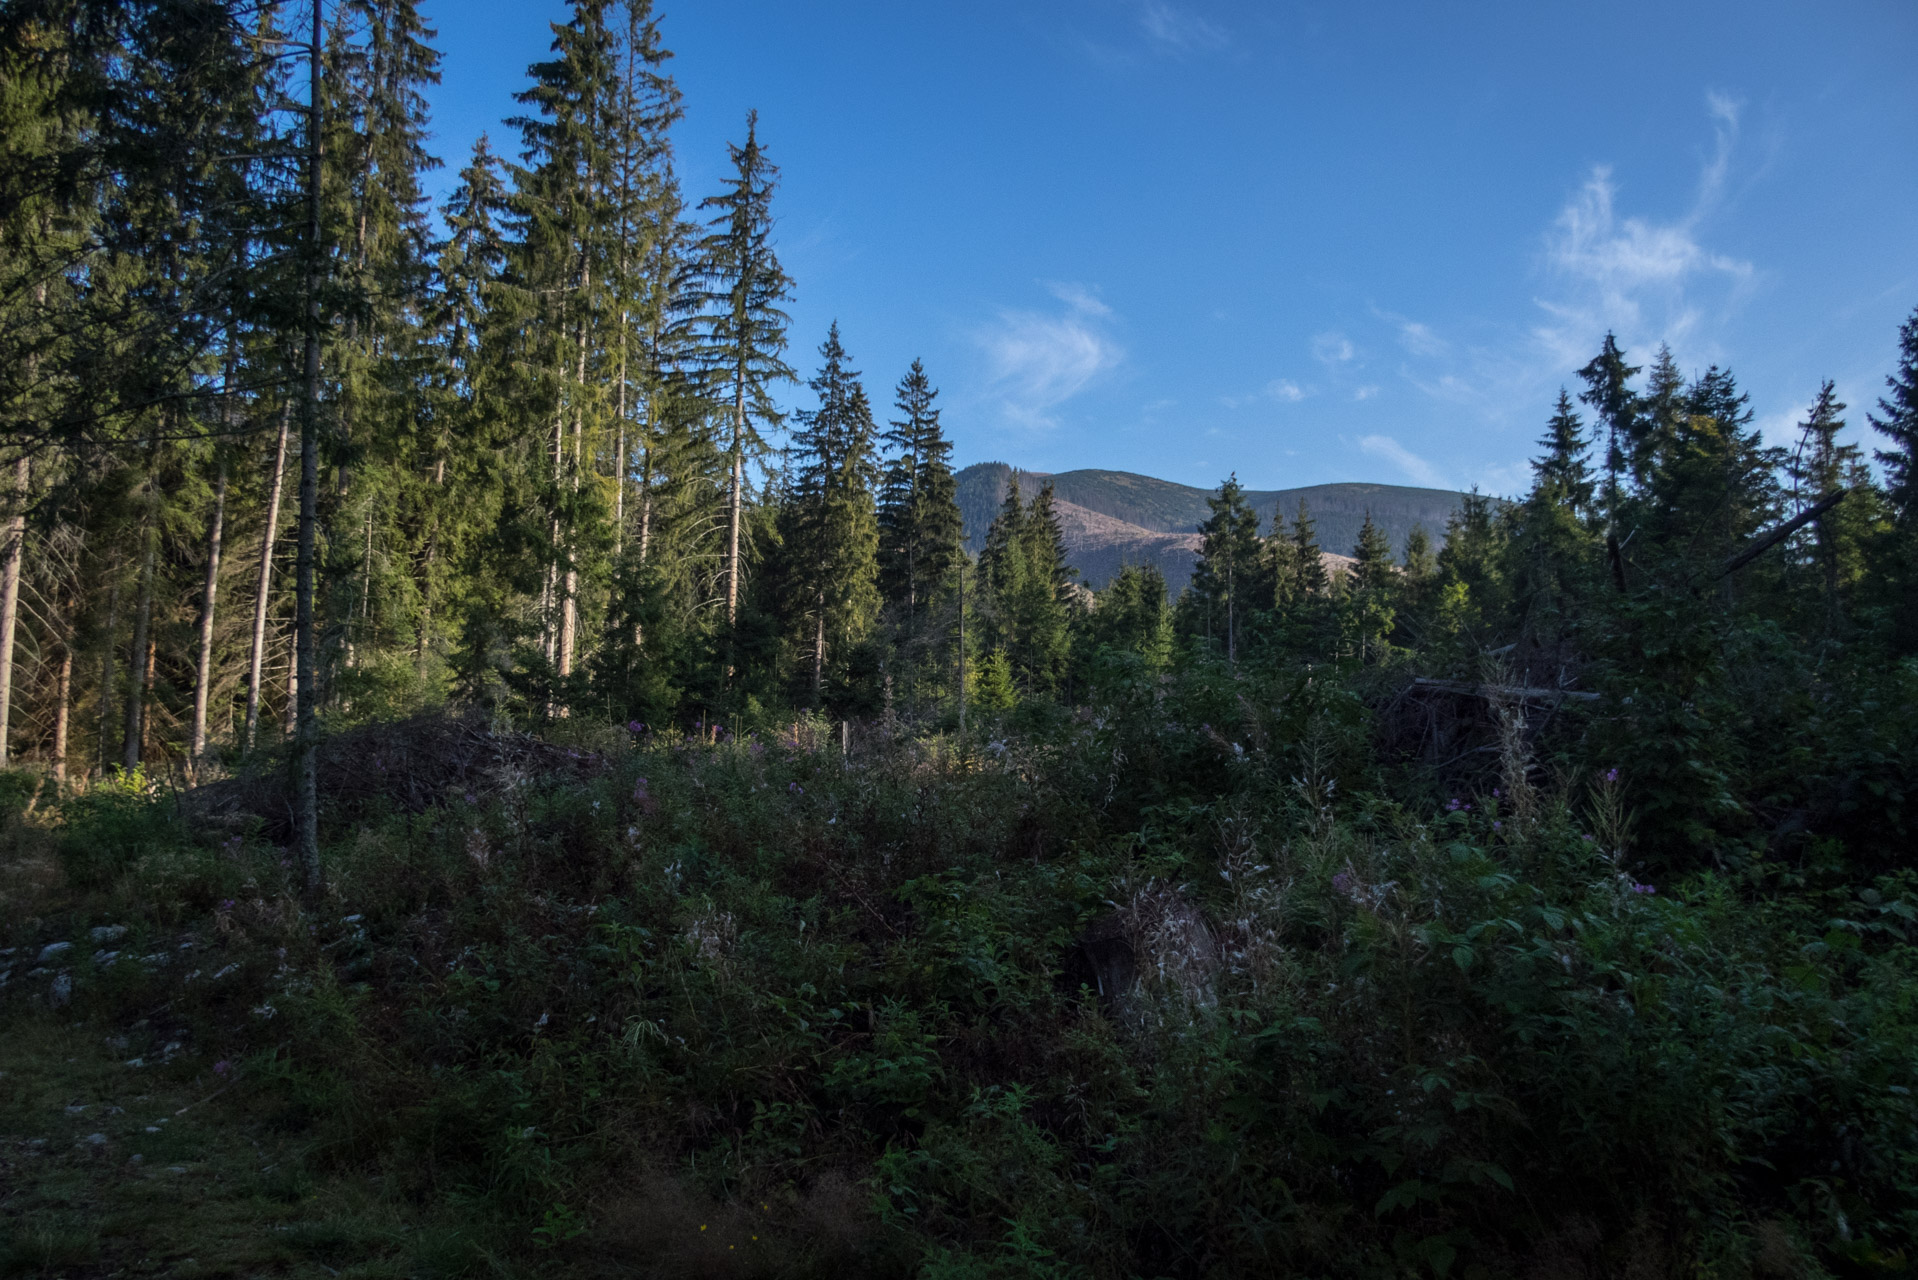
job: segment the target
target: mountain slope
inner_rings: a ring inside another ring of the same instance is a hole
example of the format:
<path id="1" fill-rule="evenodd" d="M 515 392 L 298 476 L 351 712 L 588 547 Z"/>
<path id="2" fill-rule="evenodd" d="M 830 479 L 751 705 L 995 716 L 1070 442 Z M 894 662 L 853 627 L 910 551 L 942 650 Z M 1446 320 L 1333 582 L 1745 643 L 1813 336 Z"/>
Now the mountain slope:
<path id="1" fill-rule="evenodd" d="M 1021 489 L 1029 496 L 1050 481 L 1071 561 L 1088 586 L 1103 587 L 1126 562 L 1158 564 L 1175 595 L 1187 585 L 1199 543 L 1196 529 L 1210 515 L 1205 501 L 1214 492 L 1132 473 L 1086 469 L 1051 475 L 1019 471 Z M 1270 491 L 1248 491 L 1247 497 L 1260 518 L 1262 531 L 1270 531 L 1275 511 L 1290 519 L 1302 499 L 1316 523 L 1319 543 L 1330 553 L 1350 552 L 1367 511 L 1400 553 L 1412 528 L 1422 525 L 1437 545 L 1442 540 L 1446 522 L 1463 496 L 1457 492 L 1352 482 Z M 981 463 L 958 472 L 958 493 L 970 550 L 983 548 L 985 533 L 1003 500 L 1013 469 L 1003 463 Z"/>

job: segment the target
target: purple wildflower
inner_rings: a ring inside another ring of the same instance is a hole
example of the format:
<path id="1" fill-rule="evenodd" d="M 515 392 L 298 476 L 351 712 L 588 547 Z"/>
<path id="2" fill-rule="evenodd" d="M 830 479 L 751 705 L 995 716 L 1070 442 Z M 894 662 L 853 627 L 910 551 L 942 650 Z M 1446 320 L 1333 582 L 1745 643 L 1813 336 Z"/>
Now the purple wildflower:
<path id="1" fill-rule="evenodd" d="M 1342 895 L 1350 892 L 1354 885 L 1354 878 L 1349 870 L 1342 870 L 1333 877 L 1331 883 L 1333 888 Z"/>
<path id="2" fill-rule="evenodd" d="M 789 794 L 800 795 L 804 795 L 804 789 L 795 781 L 789 783 Z"/>
<path id="3" fill-rule="evenodd" d="M 224 912 L 231 911 L 235 906 L 235 900 L 231 899 L 221 901 L 220 910 Z"/>
<path id="4" fill-rule="evenodd" d="M 1656 894 L 1656 889 L 1652 885 L 1634 882 L 1631 887 L 1632 892 L 1639 894 Z"/>
<path id="5" fill-rule="evenodd" d="M 1616 783 L 1619 779 L 1619 771 L 1615 766 L 1607 771 L 1605 775 L 1605 781 L 1608 783 Z"/>
<path id="6" fill-rule="evenodd" d="M 1446 808 L 1448 812 L 1458 811 L 1461 806 L 1461 801 L 1455 797 L 1448 801 Z"/>
<path id="7" fill-rule="evenodd" d="M 216 1075 L 224 1078 L 232 1072 L 233 1067 L 229 1060 L 223 1059 L 214 1064 L 212 1069 Z"/>
<path id="8" fill-rule="evenodd" d="M 1492 824 L 1493 830 L 1497 831 L 1502 829 L 1502 822 L 1496 821 Z"/>

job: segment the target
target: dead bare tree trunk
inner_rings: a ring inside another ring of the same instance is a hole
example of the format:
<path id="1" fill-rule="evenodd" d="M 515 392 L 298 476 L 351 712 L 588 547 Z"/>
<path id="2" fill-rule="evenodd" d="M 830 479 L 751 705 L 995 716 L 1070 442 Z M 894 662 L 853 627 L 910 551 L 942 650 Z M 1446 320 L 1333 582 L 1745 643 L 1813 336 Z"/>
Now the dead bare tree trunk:
<path id="1" fill-rule="evenodd" d="M 212 654 L 225 505 L 228 481 L 227 463 L 223 455 L 218 464 L 214 506 L 210 524 L 207 565 L 199 630 L 199 643 L 189 761 L 196 765 L 205 752 L 207 736 L 207 712 L 212 674 Z"/>
<path id="2" fill-rule="evenodd" d="M 272 562 L 282 495 L 285 463 L 292 404 L 290 398 L 282 409 L 267 502 L 252 631 L 243 755 L 250 755 L 255 746 L 261 698 L 261 685 L 272 572 Z"/>
<path id="3" fill-rule="evenodd" d="M 145 720 L 146 660 L 149 640 L 157 550 L 157 534 L 150 517 L 142 534 L 145 544 L 138 582 L 134 628 L 130 650 L 132 669 L 128 687 L 125 708 L 122 766 L 129 773 L 140 765 Z"/>
<path id="4" fill-rule="evenodd" d="M 25 514 L 30 478 L 30 461 L 24 454 L 16 461 L 5 534 L 4 568 L 0 570 L 0 768 L 9 764 L 9 734 L 14 665 L 13 658 L 18 614 L 19 592 L 25 535 Z"/>

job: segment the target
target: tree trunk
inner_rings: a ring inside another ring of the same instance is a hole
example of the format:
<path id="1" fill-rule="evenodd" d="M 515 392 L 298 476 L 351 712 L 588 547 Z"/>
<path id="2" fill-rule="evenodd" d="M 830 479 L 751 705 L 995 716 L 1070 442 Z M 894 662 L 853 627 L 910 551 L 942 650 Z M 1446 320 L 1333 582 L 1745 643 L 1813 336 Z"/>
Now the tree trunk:
<path id="1" fill-rule="evenodd" d="M 53 730 L 51 773 L 56 786 L 65 782 L 71 699 L 71 682 L 74 658 L 70 635 L 62 646 L 62 655 L 57 677 L 55 716 Z"/>
<path id="2" fill-rule="evenodd" d="M 321 308 L 320 297 L 321 246 L 320 207 L 321 163 L 321 0 L 314 0 L 311 13 L 307 163 L 306 314 L 301 433 L 301 470 L 296 595 L 297 764 L 297 848 L 308 898 L 317 899 L 323 887 L 317 827 L 317 740 L 314 600 L 317 518 Z"/>
<path id="3" fill-rule="evenodd" d="M 575 530 L 569 529 L 565 547 L 566 568 L 564 578 L 558 669 L 562 678 L 572 675 L 577 639 L 579 576 L 576 560 L 577 543 Z M 583 416 L 587 345 L 586 327 L 583 320 L 577 328 L 577 354 L 575 384 L 577 398 L 574 406 L 570 476 L 570 486 L 575 495 L 580 488 L 583 463 Z M 590 287 L 590 271 L 582 273 L 582 287 Z"/>
<path id="4" fill-rule="evenodd" d="M 103 772 L 108 764 L 109 756 L 110 726 L 112 717 L 114 673 L 114 634 L 117 628 L 118 581 L 109 582 L 106 620 L 101 641 L 101 673 L 99 691 L 99 722 L 97 732 L 97 748 L 98 766 Z"/>
<path id="5" fill-rule="evenodd" d="M 965 586 L 967 565 L 962 562 L 959 567 L 958 590 L 958 680 L 957 685 L 959 729 L 963 735 L 966 725 L 966 653 L 965 630 Z"/>
<path id="6" fill-rule="evenodd" d="M 157 660 L 157 641 L 150 632 L 142 665 L 143 673 L 140 681 L 142 694 L 140 726 L 140 748 L 143 759 L 147 753 L 148 732 L 152 718 L 146 713 L 151 701 L 155 679 Z"/>
<path id="7" fill-rule="evenodd" d="M 143 533 L 145 546 L 139 579 L 134 628 L 130 650 L 132 667 L 126 699 L 122 765 L 130 773 L 140 764 L 144 729 L 144 701 L 147 685 L 145 670 L 149 640 L 157 546 L 157 534 L 150 522 Z"/>
<path id="8" fill-rule="evenodd" d="M 196 764 L 205 753 L 207 736 L 207 711 L 212 673 L 212 654 L 224 515 L 228 479 L 226 462 L 223 455 L 218 464 L 214 509 L 210 525 L 207 566 L 199 631 L 199 648 L 189 760 Z"/>
<path id="9" fill-rule="evenodd" d="M 727 562 L 727 624 L 730 632 L 736 624 L 739 579 L 739 554 L 743 501 L 743 459 L 745 428 L 744 397 L 744 372 L 742 368 L 736 389 L 734 431 L 731 452 L 732 456 Z M 731 665 L 729 653 L 729 674 Z"/>
<path id="10" fill-rule="evenodd" d="M 823 670 L 826 647 L 825 595 L 823 591 L 816 597 L 816 623 L 813 649 L 812 702 L 815 708 L 821 707 L 823 684 Z"/>
<path id="11" fill-rule="evenodd" d="M 282 410 L 266 509 L 252 632 L 247 705 L 243 754 L 250 755 L 255 745 L 261 698 L 261 686 L 272 570 L 272 562 L 282 495 L 284 471 L 292 404 L 289 398 Z"/>
<path id="12" fill-rule="evenodd" d="M 288 639 L 286 691 L 282 715 L 282 733 L 286 739 L 291 740 L 297 731 L 298 683 L 297 634 L 290 634 Z"/>
<path id="13" fill-rule="evenodd" d="M 5 534 L 4 568 L 0 570 L 0 768 L 9 764 L 9 733 L 13 679 L 15 638 L 25 534 L 25 513 L 30 477 L 30 459 L 24 454 L 16 461 Z"/>

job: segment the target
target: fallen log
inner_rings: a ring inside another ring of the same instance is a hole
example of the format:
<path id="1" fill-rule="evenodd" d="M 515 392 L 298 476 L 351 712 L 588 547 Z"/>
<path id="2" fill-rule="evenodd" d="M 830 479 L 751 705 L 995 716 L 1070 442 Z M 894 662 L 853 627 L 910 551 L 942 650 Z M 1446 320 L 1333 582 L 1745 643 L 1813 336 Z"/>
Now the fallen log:
<path id="1" fill-rule="evenodd" d="M 1835 506 L 1848 494 L 1849 490 L 1840 488 L 1767 534 L 1759 538 L 1743 551 L 1730 558 L 1714 578 L 1721 579 L 1739 570 L 1762 554 Z"/>
<path id="2" fill-rule="evenodd" d="M 1488 698 L 1500 698 L 1518 701 L 1596 700 L 1600 695 L 1590 692 L 1538 687 L 1516 686 L 1446 680 L 1420 677 L 1414 680 L 1415 687 Z"/>

